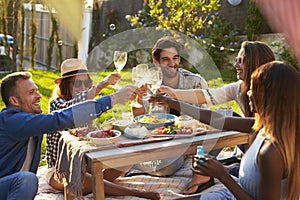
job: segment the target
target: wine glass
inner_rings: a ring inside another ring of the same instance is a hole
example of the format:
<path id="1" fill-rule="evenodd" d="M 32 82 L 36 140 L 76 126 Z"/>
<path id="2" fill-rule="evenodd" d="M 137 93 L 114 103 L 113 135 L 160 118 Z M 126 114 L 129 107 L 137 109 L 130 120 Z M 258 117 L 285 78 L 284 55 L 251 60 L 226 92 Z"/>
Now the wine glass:
<path id="1" fill-rule="evenodd" d="M 118 73 L 120 73 L 122 69 L 123 69 L 126 64 L 127 60 L 127 52 L 123 51 L 116 51 L 115 50 L 113 59 L 115 67 Z M 117 84 L 113 86 L 115 89 L 119 89 L 120 87 L 117 82 Z"/>
<path id="2" fill-rule="evenodd" d="M 143 86 L 143 85 L 148 83 L 149 79 L 148 74 L 149 70 L 148 72 L 148 65 L 146 64 L 139 64 L 135 67 L 136 69 L 136 76 L 137 86 L 139 87 Z M 143 100 L 147 100 L 149 99 L 145 99 L 146 94 L 142 97 Z"/>
<path id="3" fill-rule="evenodd" d="M 148 94 L 145 98 L 144 96 L 144 100 L 149 100 L 151 96 L 152 95 L 156 94 L 157 90 L 160 86 L 162 84 L 163 74 L 160 68 L 161 67 L 150 67 L 147 74 L 147 86 L 151 92 L 150 94 L 148 93 L 146 94 Z"/>
<path id="4" fill-rule="evenodd" d="M 141 77 L 139 76 L 139 72 L 137 68 L 138 67 L 133 67 L 132 70 L 132 80 L 134 85 L 140 87 L 142 86 Z M 136 97 L 136 99 L 132 101 L 131 106 L 131 107 L 140 108 L 143 106 L 138 102 L 138 97 Z"/>
<path id="5" fill-rule="evenodd" d="M 161 86 L 163 78 L 163 74 L 160 68 L 161 67 L 153 67 L 149 69 L 150 78 L 149 82 L 148 86 L 149 84 L 149 89 L 151 90 L 152 94 L 156 94 L 158 88 Z"/>

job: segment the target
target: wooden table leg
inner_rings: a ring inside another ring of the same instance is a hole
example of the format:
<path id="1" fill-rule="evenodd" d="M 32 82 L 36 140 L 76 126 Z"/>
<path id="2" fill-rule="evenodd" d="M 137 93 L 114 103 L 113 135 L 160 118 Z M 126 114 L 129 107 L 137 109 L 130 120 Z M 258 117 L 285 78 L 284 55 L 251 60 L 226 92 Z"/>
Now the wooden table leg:
<path id="1" fill-rule="evenodd" d="M 95 162 L 90 164 L 92 176 L 93 186 L 93 191 L 94 199 L 97 200 L 104 200 L 105 198 L 104 185 L 103 176 L 103 172 L 102 163 L 100 162 Z"/>

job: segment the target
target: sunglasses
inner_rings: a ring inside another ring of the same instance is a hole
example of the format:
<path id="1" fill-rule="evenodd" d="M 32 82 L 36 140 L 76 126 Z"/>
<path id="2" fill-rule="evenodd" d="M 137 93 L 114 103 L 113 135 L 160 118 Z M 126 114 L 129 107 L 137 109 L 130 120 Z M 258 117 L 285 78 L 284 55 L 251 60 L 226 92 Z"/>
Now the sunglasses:
<path id="1" fill-rule="evenodd" d="M 92 85 L 92 80 L 88 79 L 86 80 L 74 80 L 73 84 L 75 88 L 80 88 L 82 85 L 83 83 L 85 87 L 91 87 Z"/>
<path id="2" fill-rule="evenodd" d="M 236 57 L 235 59 L 235 63 L 239 64 L 240 65 L 244 62 L 245 56 L 240 56 L 242 57 Z"/>

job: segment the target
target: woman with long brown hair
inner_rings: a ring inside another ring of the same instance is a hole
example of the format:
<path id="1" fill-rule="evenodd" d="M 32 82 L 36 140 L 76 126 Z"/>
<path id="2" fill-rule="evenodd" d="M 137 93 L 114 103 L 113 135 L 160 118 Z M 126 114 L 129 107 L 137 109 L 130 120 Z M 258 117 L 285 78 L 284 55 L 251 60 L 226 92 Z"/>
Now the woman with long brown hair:
<path id="1" fill-rule="evenodd" d="M 200 163 L 197 159 L 194 159 L 196 166 L 193 168 L 194 172 L 207 176 L 218 178 L 227 188 L 210 193 L 201 195 L 200 199 L 241 199 L 245 200 L 250 199 L 261 199 L 268 200 L 281 199 L 298 200 L 300 197 L 300 132 L 300 95 L 299 91 L 300 85 L 300 73 L 293 68 L 282 62 L 276 61 L 265 64 L 254 71 L 251 77 L 251 86 L 247 93 L 250 100 L 250 109 L 255 112 L 255 123 L 253 127 L 257 134 L 254 140 L 244 156 L 243 156 L 239 173 L 239 180 L 237 184 L 218 161 L 210 157 L 204 157 Z"/>

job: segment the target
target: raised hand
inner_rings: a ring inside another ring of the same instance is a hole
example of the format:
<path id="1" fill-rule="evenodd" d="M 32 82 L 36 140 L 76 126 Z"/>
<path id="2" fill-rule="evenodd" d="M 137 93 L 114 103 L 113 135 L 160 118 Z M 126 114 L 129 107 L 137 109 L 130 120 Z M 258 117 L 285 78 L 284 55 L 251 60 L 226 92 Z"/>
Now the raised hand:
<path id="1" fill-rule="evenodd" d="M 171 97 L 176 98 L 176 96 L 174 92 L 174 89 L 168 86 L 162 86 L 164 85 L 160 86 L 157 90 L 157 94 L 164 94 L 166 93 L 170 95 Z"/>
<path id="2" fill-rule="evenodd" d="M 137 95 L 142 95 L 140 90 L 139 90 L 137 86 L 132 85 L 128 85 L 126 86 L 125 86 L 113 94 L 111 96 L 112 101 L 112 105 L 116 105 L 115 104 L 127 102 L 127 101 L 135 99 Z"/>
<path id="3" fill-rule="evenodd" d="M 174 99 L 171 97 L 170 97 L 163 95 L 154 95 L 156 96 L 152 96 L 149 101 L 150 103 L 153 102 L 162 102 L 168 105 L 168 107 L 176 110 L 180 112 L 181 110 L 180 102 L 178 100 Z"/>
<path id="4" fill-rule="evenodd" d="M 121 74 L 116 72 L 114 72 L 106 76 L 103 80 L 103 82 L 107 84 L 107 86 L 110 85 L 114 85 L 119 82 L 119 81 L 121 78 Z"/>

